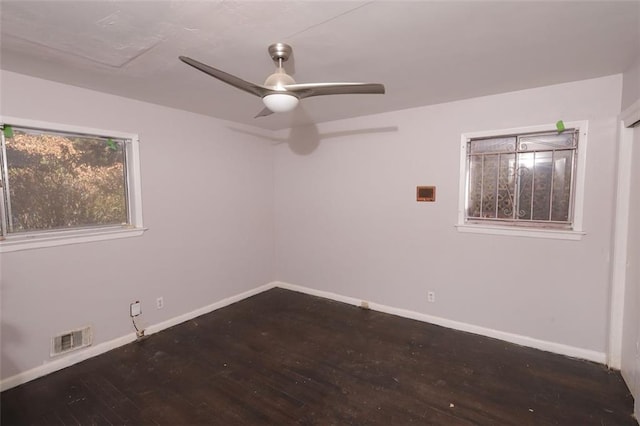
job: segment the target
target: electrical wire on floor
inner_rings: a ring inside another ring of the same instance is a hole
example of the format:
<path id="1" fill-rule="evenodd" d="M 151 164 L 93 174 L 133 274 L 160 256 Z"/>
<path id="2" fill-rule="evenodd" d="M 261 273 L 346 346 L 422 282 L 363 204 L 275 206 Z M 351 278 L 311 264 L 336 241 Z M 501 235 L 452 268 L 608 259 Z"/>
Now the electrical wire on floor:
<path id="1" fill-rule="evenodd" d="M 139 329 L 135 321 L 135 317 L 133 315 L 132 318 L 132 322 L 134 327 L 136 331 L 136 335 L 138 339 L 139 339 L 145 336 L 144 331 Z"/>

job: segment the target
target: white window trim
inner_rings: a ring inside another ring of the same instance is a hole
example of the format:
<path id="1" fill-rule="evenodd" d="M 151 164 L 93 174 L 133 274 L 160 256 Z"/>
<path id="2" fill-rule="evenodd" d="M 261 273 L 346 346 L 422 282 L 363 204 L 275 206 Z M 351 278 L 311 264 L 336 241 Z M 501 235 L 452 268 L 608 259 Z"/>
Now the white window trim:
<path id="1" fill-rule="evenodd" d="M 64 132 L 89 134 L 129 140 L 132 142 L 125 145 L 127 158 L 128 192 L 131 225 L 119 226 L 92 227 L 86 229 L 34 232 L 6 236 L 4 240 L 0 240 L 0 253 L 41 248 L 139 236 L 147 230 L 143 225 L 140 164 L 139 145 L 139 138 L 137 134 L 128 133 L 69 125 L 5 116 L 0 116 L 0 123 L 4 124 Z"/>
<path id="2" fill-rule="evenodd" d="M 559 239 L 570 240 L 580 240 L 586 234 L 583 229 L 583 211 L 586 170 L 588 121 L 564 122 L 566 128 L 575 128 L 579 130 L 579 138 L 577 150 L 577 160 L 574 193 L 574 199 L 572 229 L 568 230 L 533 227 L 527 227 L 522 225 L 512 226 L 507 226 L 490 223 L 465 223 L 465 216 L 467 185 L 467 170 L 466 166 L 467 158 L 467 144 L 470 139 L 512 134 L 517 134 L 550 131 L 556 130 L 555 124 L 549 124 L 516 128 L 463 133 L 461 137 L 460 150 L 460 170 L 458 219 L 456 227 L 459 232 L 524 237 Z"/>

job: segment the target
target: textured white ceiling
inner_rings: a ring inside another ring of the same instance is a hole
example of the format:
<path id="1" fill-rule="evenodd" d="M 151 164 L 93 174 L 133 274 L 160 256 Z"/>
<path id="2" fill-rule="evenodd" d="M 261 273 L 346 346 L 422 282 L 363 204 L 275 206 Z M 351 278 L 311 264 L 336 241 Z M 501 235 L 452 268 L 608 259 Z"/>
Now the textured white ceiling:
<path id="1" fill-rule="evenodd" d="M 10 1 L 1 1 L 0 66 L 7 70 L 267 128 L 275 129 L 406 108 L 624 72 L 640 55 L 640 1 L 569 2 L 403 1 L 374 2 L 282 1 Z M 274 70 L 266 47 L 273 42 L 291 43 L 295 52 L 285 68 L 300 82 L 360 81 L 385 83 L 387 95 L 341 95 L 304 99 L 299 111 L 252 119 L 263 106 L 258 98 L 228 86 L 180 62 L 177 57 L 183 54 L 259 84 Z"/>

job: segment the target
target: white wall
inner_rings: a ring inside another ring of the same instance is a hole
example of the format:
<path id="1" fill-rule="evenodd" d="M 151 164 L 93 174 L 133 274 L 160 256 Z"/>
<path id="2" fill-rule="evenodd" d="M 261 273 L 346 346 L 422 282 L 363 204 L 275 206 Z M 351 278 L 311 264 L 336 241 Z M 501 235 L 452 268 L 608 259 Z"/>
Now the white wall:
<path id="1" fill-rule="evenodd" d="M 621 110 L 623 111 L 630 107 L 636 101 L 640 100 L 640 57 L 634 65 L 624 72 L 623 77 L 623 84 L 622 99 Z"/>
<path id="2" fill-rule="evenodd" d="M 94 326 L 95 345 L 133 332 L 128 304 L 139 299 L 142 303 L 141 325 L 155 324 L 272 281 L 273 277 L 273 173 L 272 150 L 270 142 L 234 130 L 242 126 L 189 113 L 2 71 L 1 115 L 18 117 L 140 134 L 144 221 L 149 230 L 140 237 L 1 254 L 2 379 L 49 362 L 50 339 L 55 334 L 90 324 Z M 155 310 L 156 296 L 164 296 L 164 310 Z"/>
<path id="3" fill-rule="evenodd" d="M 609 308 L 609 258 L 615 175 L 616 116 L 620 112 L 622 79 L 619 75 L 323 124 L 317 127 L 299 128 L 262 138 L 248 135 L 260 131 L 198 115 L 58 84 L 2 71 L 1 114 L 140 134 L 145 225 L 151 228 L 143 237 L 3 254 L 1 259 L 2 379 L 48 362 L 51 335 L 88 324 L 95 326 L 96 344 L 133 332 L 127 308 L 132 300 L 143 301 L 143 325 L 155 324 L 266 283 L 273 279 L 604 354 L 606 350 Z M 579 242 L 457 233 L 454 226 L 457 217 L 460 133 L 552 123 L 558 121 L 590 120 L 584 225 L 587 235 Z M 437 185 L 437 203 L 415 203 L 415 185 Z M 165 297 L 165 310 L 153 309 L 156 296 Z M 426 290 L 436 291 L 436 304 L 426 303 Z M 285 142 L 272 148 L 273 136 Z"/>
<path id="4" fill-rule="evenodd" d="M 626 258 L 624 309 L 622 345 L 622 362 L 621 371 L 635 399 L 635 416 L 640 420 L 640 225 L 637 220 L 640 215 L 640 124 L 632 129 L 626 129 L 622 132 L 632 133 L 631 155 L 629 199 L 627 249 Z M 623 76 L 622 107 L 624 116 L 632 111 L 635 118 L 639 117 L 640 87 L 640 60 L 635 66 L 629 69 Z"/>
<path id="5" fill-rule="evenodd" d="M 625 294 L 622 357 L 622 373 L 635 399 L 635 416 L 640 419 L 640 350 L 637 346 L 640 342 L 640 224 L 637 219 L 640 215 L 640 125 L 634 129 L 632 155 L 632 170 L 629 210 L 629 227 Z"/>
<path id="6" fill-rule="evenodd" d="M 609 304 L 609 263 L 615 177 L 616 117 L 620 111 L 622 75 L 601 78 L 329 123 L 305 129 L 292 129 L 287 143 L 277 145 L 275 156 L 276 275 L 281 281 L 514 334 L 597 352 L 604 357 L 607 347 Z M 580 241 L 569 241 L 458 233 L 455 227 L 458 205 L 460 133 L 554 123 L 558 120 L 589 120 L 589 138 L 584 217 L 585 237 Z M 436 203 L 416 203 L 415 192 L 416 185 L 437 185 Z M 427 290 L 436 291 L 436 303 L 427 303 Z"/>

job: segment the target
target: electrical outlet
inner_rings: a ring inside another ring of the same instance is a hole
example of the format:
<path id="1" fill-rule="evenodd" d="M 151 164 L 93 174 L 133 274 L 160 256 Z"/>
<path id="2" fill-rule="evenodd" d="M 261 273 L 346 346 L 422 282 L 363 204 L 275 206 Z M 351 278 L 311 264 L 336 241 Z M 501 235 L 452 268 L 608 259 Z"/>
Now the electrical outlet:
<path id="1" fill-rule="evenodd" d="M 161 309 L 165 306 L 164 305 L 163 297 L 158 297 L 156 300 L 156 305 L 157 309 Z"/>
<path id="2" fill-rule="evenodd" d="M 435 292 L 433 291 L 429 291 L 427 294 L 427 298 L 428 302 L 433 303 L 435 302 Z"/>
<path id="3" fill-rule="evenodd" d="M 141 313 L 141 305 L 140 301 L 136 301 L 130 304 L 130 316 L 133 317 L 139 316 Z"/>

